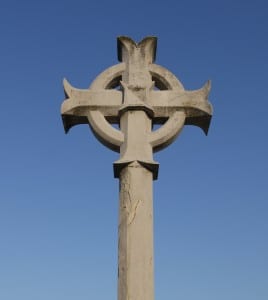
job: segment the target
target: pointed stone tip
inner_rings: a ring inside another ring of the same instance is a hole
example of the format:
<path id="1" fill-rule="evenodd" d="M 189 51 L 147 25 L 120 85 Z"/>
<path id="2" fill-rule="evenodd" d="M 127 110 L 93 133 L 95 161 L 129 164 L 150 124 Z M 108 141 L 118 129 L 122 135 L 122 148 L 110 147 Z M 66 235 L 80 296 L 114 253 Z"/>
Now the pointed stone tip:
<path id="1" fill-rule="evenodd" d="M 66 99 L 68 99 L 71 93 L 72 87 L 71 85 L 65 77 L 63 80 L 63 83 L 64 91 Z"/>
<path id="2" fill-rule="evenodd" d="M 65 115 L 62 115 L 62 120 L 65 134 L 67 134 L 70 128 L 70 125 L 69 127 L 67 119 Z"/>
<path id="3" fill-rule="evenodd" d="M 208 80 L 204 86 L 205 90 L 206 89 L 208 95 L 211 89 L 211 83 L 212 85 L 211 80 Z"/>
<path id="4" fill-rule="evenodd" d="M 206 116 L 203 122 L 200 122 L 200 125 L 199 125 L 201 129 L 202 129 L 206 136 L 208 135 L 210 125 L 212 117 L 213 116 L 209 115 L 207 116 Z"/>

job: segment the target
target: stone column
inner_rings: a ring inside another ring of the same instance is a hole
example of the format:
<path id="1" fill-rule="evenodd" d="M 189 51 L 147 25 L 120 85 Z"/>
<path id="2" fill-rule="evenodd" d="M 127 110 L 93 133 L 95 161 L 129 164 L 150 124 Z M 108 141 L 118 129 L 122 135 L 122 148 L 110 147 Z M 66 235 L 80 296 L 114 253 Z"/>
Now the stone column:
<path id="1" fill-rule="evenodd" d="M 154 294 L 153 255 L 153 209 L 152 180 L 152 173 L 135 160 L 123 169 L 120 174 L 120 199 L 119 226 L 118 281 L 118 300 L 154 300 Z"/>

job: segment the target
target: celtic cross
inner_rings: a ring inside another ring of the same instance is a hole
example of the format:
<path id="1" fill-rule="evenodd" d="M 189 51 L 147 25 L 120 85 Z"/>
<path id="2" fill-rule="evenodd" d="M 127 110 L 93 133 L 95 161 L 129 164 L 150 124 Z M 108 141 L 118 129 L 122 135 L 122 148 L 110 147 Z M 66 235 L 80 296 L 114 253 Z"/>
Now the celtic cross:
<path id="1" fill-rule="evenodd" d="M 193 91 L 186 91 L 178 79 L 170 72 L 161 66 L 154 64 L 157 39 L 153 37 L 147 37 L 137 44 L 130 37 L 120 36 L 118 40 L 118 59 L 120 63 L 105 70 L 94 80 L 89 89 L 78 89 L 73 87 L 64 79 L 64 87 L 66 98 L 61 107 L 61 112 L 64 126 L 66 133 L 73 126 L 79 124 L 88 124 L 99 141 L 111 149 L 120 153 L 120 159 L 114 163 L 114 176 L 120 180 L 119 240 L 118 245 L 118 300 L 154 300 L 153 259 L 153 237 L 152 180 L 157 179 L 158 171 L 158 163 L 153 160 L 153 153 L 166 147 L 177 137 L 184 125 L 197 125 L 207 134 L 212 114 L 212 107 L 208 100 L 208 96 L 210 89 L 210 81 L 203 88 Z M 155 124 L 163 125 L 156 130 L 152 129 Z M 114 128 L 111 124 L 119 124 L 119 129 Z"/>

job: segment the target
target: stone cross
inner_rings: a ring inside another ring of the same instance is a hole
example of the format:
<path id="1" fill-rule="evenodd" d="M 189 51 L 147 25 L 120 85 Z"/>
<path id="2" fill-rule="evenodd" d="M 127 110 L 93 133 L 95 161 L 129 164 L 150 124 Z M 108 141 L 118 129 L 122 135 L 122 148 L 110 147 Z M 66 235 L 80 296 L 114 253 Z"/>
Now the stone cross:
<path id="1" fill-rule="evenodd" d="M 64 79 L 64 87 L 66 98 L 61 107 L 61 112 L 64 126 L 66 133 L 73 126 L 79 124 L 88 124 L 99 141 L 111 149 L 120 153 L 120 159 L 114 163 L 114 176 L 120 180 L 119 238 L 118 245 L 118 300 L 154 300 L 153 260 L 153 211 L 152 180 L 158 177 L 158 163 L 153 160 L 153 152 L 163 149 L 173 142 L 185 125 L 197 125 L 207 134 L 212 114 L 212 107 L 208 100 L 210 85 L 209 80 L 201 89 L 193 91 L 186 91 L 178 79 L 170 72 L 161 66 L 154 64 L 157 40 L 155 37 L 147 37 L 137 44 L 128 37 L 122 36 L 117 39 L 118 57 L 120 63 L 107 69 L 94 80 L 89 89 L 78 89 L 73 87 Z M 163 125 L 156 130 L 152 130 L 155 124 Z M 111 124 L 119 124 L 119 129 L 114 128 Z"/>

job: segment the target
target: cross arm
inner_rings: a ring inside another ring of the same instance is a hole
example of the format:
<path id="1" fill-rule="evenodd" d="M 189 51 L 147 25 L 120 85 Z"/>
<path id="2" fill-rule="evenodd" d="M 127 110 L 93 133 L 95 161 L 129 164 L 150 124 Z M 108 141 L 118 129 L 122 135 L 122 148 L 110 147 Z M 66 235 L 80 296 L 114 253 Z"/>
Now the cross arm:
<path id="1" fill-rule="evenodd" d="M 72 87 L 70 83 L 66 79 L 65 78 L 63 82 L 66 99 L 62 104 L 61 109 L 62 118 L 64 126 L 65 132 L 68 132 L 71 127 L 80 124 L 89 124 L 88 117 L 90 111 L 98 110 L 105 117 L 113 122 L 117 117 L 119 109 L 122 103 L 122 94 L 120 91 L 109 89 L 93 90 L 95 89 L 79 89 Z"/>
<path id="2" fill-rule="evenodd" d="M 212 107 L 208 100 L 208 95 L 210 90 L 211 84 L 209 80 L 201 89 L 193 91 L 180 90 L 171 90 L 155 91 L 151 91 L 151 95 L 149 104 L 152 106 L 154 112 L 154 116 L 158 123 L 163 123 L 176 111 L 183 111 L 186 117 L 185 120 L 185 125 L 194 125 L 199 127 L 207 134 L 211 119 L 212 115 Z"/>

